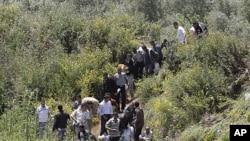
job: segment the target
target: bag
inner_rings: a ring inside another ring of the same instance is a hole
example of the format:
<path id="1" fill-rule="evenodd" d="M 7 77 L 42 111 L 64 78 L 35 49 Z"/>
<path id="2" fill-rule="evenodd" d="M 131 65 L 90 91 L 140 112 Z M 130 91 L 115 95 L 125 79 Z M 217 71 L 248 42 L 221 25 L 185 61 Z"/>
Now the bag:
<path id="1" fill-rule="evenodd" d="M 199 22 L 199 26 L 200 26 L 203 32 L 203 33 L 207 34 L 208 33 L 208 29 L 206 25 L 203 23 Z"/>

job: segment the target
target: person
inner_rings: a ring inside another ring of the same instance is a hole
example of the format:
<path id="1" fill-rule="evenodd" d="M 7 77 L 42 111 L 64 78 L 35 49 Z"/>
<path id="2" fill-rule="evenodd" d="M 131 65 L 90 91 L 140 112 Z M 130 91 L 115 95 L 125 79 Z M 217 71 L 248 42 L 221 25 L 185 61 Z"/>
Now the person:
<path id="1" fill-rule="evenodd" d="M 186 34 L 186 33 L 185 29 L 181 26 L 179 26 L 178 22 L 174 22 L 173 25 L 174 27 L 177 31 L 177 38 L 179 43 L 186 44 L 187 43 Z"/>
<path id="2" fill-rule="evenodd" d="M 45 131 L 46 124 L 48 120 L 49 114 L 49 107 L 45 104 L 45 100 L 43 99 L 42 98 L 40 106 L 36 109 L 36 113 L 38 117 L 39 134 L 39 137 L 42 138 L 43 138 L 44 134 L 44 129 Z"/>
<path id="3" fill-rule="evenodd" d="M 119 89 L 119 92 L 115 94 L 117 95 L 116 100 L 119 106 L 117 110 L 120 111 L 120 101 L 119 103 L 120 96 L 119 96 L 121 93 L 121 101 L 122 99 L 121 104 L 122 106 L 121 107 L 122 111 L 125 107 L 126 103 L 126 98 L 125 85 L 127 85 L 129 87 L 130 84 L 129 83 L 127 76 L 123 71 L 122 73 L 122 69 L 119 65 L 117 68 L 117 72 L 114 76 L 114 79 L 116 83 L 117 89 L 118 91 Z M 132 83 L 131 85 L 133 85 Z"/>
<path id="4" fill-rule="evenodd" d="M 58 105 L 58 109 L 59 111 L 54 117 L 54 122 L 52 131 L 53 131 L 57 130 L 58 132 L 58 137 L 59 139 L 63 139 L 66 135 L 66 131 L 68 120 L 70 120 L 70 117 L 68 113 L 64 112 L 63 107 L 62 105 Z"/>
<path id="5" fill-rule="evenodd" d="M 150 55 L 148 48 L 145 46 L 147 45 L 143 45 L 142 48 L 144 52 L 143 54 L 144 62 L 143 60 L 144 64 L 145 72 L 147 74 L 145 74 L 147 78 L 151 73 L 152 75 L 153 68 Z"/>
<path id="6" fill-rule="evenodd" d="M 108 136 L 109 134 L 110 141 L 119 141 L 120 139 L 120 129 L 119 131 L 120 119 L 118 117 L 118 113 L 114 112 L 113 115 L 113 117 L 107 121 L 106 126 L 105 126 L 108 131 Z"/>
<path id="7" fill-rule="evenodd" d="M 194 22 L 192 25 L 191 30 L 190 28 L 190 32 L 193 32 L 191 34 L 196 37 L 199 37 L 200 38 L 204 35 L 208 33 L 208 31 L 206 25 L 204 23 Z"/>
<path id="8" fill-rule="evenodd" d="M 101 119 L 101 125 L 100 136 L 104 134 L 105 132 L 107 135 L 107 131 L 105 127 L 106 122 L 112 117 L 113 112 L 112 105 L 109 99 L 110 97 L 109 95 L 105 95 L 104 98 L 104 100 L 99 104 L 98 113 Z"/>
<path id="9" fill-rule="evenodd" d="M 150 50 L 151 65 L 152 67 L 153 65 L 153 70 L 154 74 L 156 74 L 157 75 L 159 71 L 160 67 L 159 62 L 159 54 L 153 49 Z"/>
<path id="10" fill-rule="evenodd" d="M 89 130 L 88 124 L 88 120 L 90 119 L 89 115 L 89 111 L 87 109 L 87 104 L 83 103 L 84 104 L 81 104 L 80 108 L 79 108 L 76 110 L 72 112 L 71 117 L 73 120 L 74 129 L 76 137 L 77 137 L 79 132 L 79 128 L 82 124 L 84 126 L 86 130 Z"/>
<path id="11" fill-rule="evenodd" d="M 135 136 L 135 141 L 139 141 L 139 136 L 141 133 L 142 129 L 144 125 L 144 113 L 142 108 L 140 108 L 139 103 L 140 102 L 136 102 L 134 103 L 135 107 L 135 121 L 134 119 L 133 123 L 135 127 L 135 133 L 134 138 Z"/>
<path id="12" fill-rule="evenodd" d="M 87 109 L 89 112 L 89 119 L 87 120 L 88 124 L 89 131 L 91 134 L 92 124 L 93 114 L 94 108 L 94 104 L 90 101 L 89 101 L 85 104 L 87 104 Z"/>
<path id="13" fill-rule="evenodd" d="M 132 126 L 128 125 L 123 129 L 123 135 L 122 133 L 121 137 L 123 140 L 121 141 L 134 141 L 134 128 Z"/>
<path id="14" fill-rule="evenodd" d="M 162 66 L 163 55 L 162 50 L 161 44 L 157 43 L 155 43 L 157 42 L 153 40 L 151 41 L 150 42 L 150 43 L 152 47 L 153 50 L 158 53 L 159 58 L 158 59 L 156 63 L 159 63 L 160 66 Z"/>
<path id="15" fill-rule="evenodd" d="M 143 74 L 143 70 L 144 66 L 143 61 L 144 60 L 143 57 L 143 52 L 141 50 L 134 48 L 133 51 L 133 59 L 135 64 L 134 69 L 135 80 L 136 79 L 142 79 Z"/>
<path id="16" fill-rule="evenodd" d="M 82 124 L 79 128 L 79 130 L 78 137 L 79 141 L 85 141 L 87 136 L 87 134 L 85 130 L 85 128 Z"/>
<path id="17" fill-rule="evenodd" d="M 81 100 L 81 95 L 76 95 L 74 105 L 73 103 L 72 110 L 74 110 L 78 109 L 78 108 L 81 104 L 82 98 Z"/>
<path id="18" fill-rule="evenodd" d="M 116 84 L 114 78 L 112 76 L 108 76 L 110 75 L 106 72 L 104 73 L 103 74 L 103 80 L 104 94 L 105 96 L 105 93 L 109 93 L 112 99 L 116 99 L 116 96 L 114 94 L 116 93 L 117 87 L 116 89 Z"/>
<path id="19" fill-rule="evenodd" d="M 130 85 L 128 87 L 129 92 L 131 99 L 134 99 L 134 86 L 133 88 L 134 84 L 133 86 L 134 82 L 134 61 L 132 60 L 132 56 L 133 57 L 131 53 L 128 53 L 126 58 L 124 62 L 124 66 L 125 64 L 128 68 L 128 72 L 126 74 L 128 81 L 128 82 Z"/>
<path id="20" fill-rule="evenodd" d="M 121 133 L 122 136 L 124 130 L 127 129 L 128 129 L 129 125 L 132 125 L 133 120 L 133 116 L 132 111 L 128 108 L 127 108 L 124 113 L 120 118 L 120 124 L 119 129 Z"/>
<path id="21" fill-rule="evenodd" d="M 152 140 L 153 133 L 148 126 L 144 129 L 146 130 L 142 132 L 139 137 L 140 141 L 148 141 Z"/>

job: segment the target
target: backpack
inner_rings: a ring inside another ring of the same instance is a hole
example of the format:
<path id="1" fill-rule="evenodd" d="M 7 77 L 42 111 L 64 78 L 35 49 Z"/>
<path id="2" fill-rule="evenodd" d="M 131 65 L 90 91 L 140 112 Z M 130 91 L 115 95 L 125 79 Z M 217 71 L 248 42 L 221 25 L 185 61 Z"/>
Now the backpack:
<path id="1" fill-rule="evenodd" d="M 203 32 L 203 33 L 208 34 L 208 29 L 206 25 L 207 24 L 205 24 L 201 22 L 199 22 L 199 26 L 200 26 Z"/>

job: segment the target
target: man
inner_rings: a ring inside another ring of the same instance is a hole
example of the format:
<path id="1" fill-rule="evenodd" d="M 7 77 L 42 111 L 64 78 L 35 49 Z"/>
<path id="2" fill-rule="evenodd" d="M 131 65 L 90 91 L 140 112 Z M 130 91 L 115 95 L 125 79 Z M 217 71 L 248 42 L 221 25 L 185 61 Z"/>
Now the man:
<path id="1" fill-rule="evenodd" d="M 186 44 L 187 42 L 186 36 L 186 32 L 184 28 L 181 26 L 179 26 L 178 22 L 174 22 L 173 25 L 176 30 L 177 28 L 177 38 L 179 43 Z"/>
<path id="2" fill-rule="evenodd" d="M 117 87 L 116 89 L 116 84 L 114 78 L 112 78 L 112 77 L 108 75 L 109 74 L 105 72 L 104 74 L 103 72 L 103 80 L 104 94 L 107 93 L 109 93 L 112 99 L 116 99 L 116 96 L 114 94 L 116 93 Z"/>
<path id="3" fill-rule="evenodd" d="M 120 111 L 120 104 L 119 100 L 120 98 L 119 94 L 121 94 L 122 104 L 121 102 L 122 106 L 122 111 L 125 107 L 126 103 L 126 98 L 125 85 L 128 85 L 126 86 L 131 87 L 129 86 L 134 84 L 130 84 L 129 83 L 127 76 L 123 71 L 122 73 L 122 69 L 119 65 L 117 68 L 117 72 L 114 76 L 114 79 L 116 83 L 116 85 L 119 90 L 119 92 L 115 94 L 117 95 L 116 99 L 117 98 L 116 100 L 119 106 L 117 110 Z"/>
<path id="4" fill-rule="evenodd" d="M 120 123 L 120 119 L 118 117 L 118 113 L 114 112 L 113 115 L 113 117 L 107 121 L 106 125 L 105 126 L 108 131 L 109 131 L 108 133 L 110 140 L 111 141 L 119 141 L 120 139 L 120 133 L 119 129 Z"/>
<path id="5" fill-rule="evenodd" d="M 145 73 L 146 77 L 152 74 L 153 68 L 151 59 L 149 50 L 148 49 L 144 44 L 142 47 L 142 48 L 144 52 L 143 56 L 144 60 L 143 63 L 144 61 Z"/>
<path id="6" fill-rule="evenodd" d="M 75 99 L 75 101 L 72 107 L 73 110 L 79 109 L 78 108 L 81 104 L 82 98 L 81 100 L 81 95 L 77 95 Z"/>
<path id="7" fill-rule="evenodd" d="M 150 43 L 152 47 L 153 50 L 157 52 L 159 57 L 157 61 L 157 64 L 158 62 L 160 66 L 162 66 L 162 62 L 163 56 L 161 45 L 159 43 L 155 43 L 157 42 L 153 40 L 151 41 L 150 42 Z"/>
<path id="8" fill-rule="evenodd" d="M 38 117 L 39 131 L 39 137 L 42 138 L 43 138 L 44 134 L 45 127 L 48 120 L 49 114 L 49 109 L 47 105 L 45 105 L 45 101 L 43 98 L 41 101 L 41 105 L 37 108 L 36 113 Z"/>
<path id="9" fill-rule="evenodd" d="M 135 133 L 134 138 L 135 136 L 135 141 L 139 141 L 139 136 L 141 133 L 142 129 L 144 125 L 144 114 L 143 109 L 139 107 L 139 102 L 136 102 L 134 103 L 135 107 L 135 121 L 134 119 L 133 123 L 135 126 Z"/>
<path id="10" fill-rule="evenodd" d="M 127 129 L 128 125 L 132 125 L 133 119 L 133 115 L 131 109 L 127 108 L 129 109 L 126 109 L 124 113 L 120 118 L 120 125 L 119 129 L 121 133 L 122 134 L 123 134 L 123 130 L 126 129 Z"/>
<path id="11" fill-rule="evenodd" d="M 57 130 L 58 131 L 58 135 L 59 139 L 63 139 L 66 135 L 66 131 L 68 120 L 70 120 L 70 117 L 68 113 L 64 112 L 63 107 L 62 105 L 58 105 L 58 109 L 59 111 L 54 117 L 54 123 L 52 131 L 53 129 L 53 131 Z"/>
<path id="12" fill-rule="evenodd" d="M 89 122 L 88 121 L 90 118 L 89 111 L 87 109 L 87 104 L 81 104 L 80 108 L 76 110 L 71 114 L 71 118 L 72 118 L 74 122 L 73 121 L 74 129 L 76 135 L 77 137 L 79 132 L 79 128 L 82 124 L 84 126 L 87 131 L 89 129 L 88 124 Z"/>
<path id="13" fill-rule="evenodd" d="M 144 129 L 146 130 L 142 132 L 139 137 L 140 141 L 148 141 L 152 140 L 153 133 L 148 126 Z"/>
<path id="14" fill-rule="evenodd" d="M 134 68 L 134 75 L 135 79 L 142 79 L 143 71 L 144 66 L 143 61 L 144 60 L 142 51 L 138 49 L 138 51 L 135 47 L 133 50 L 133 55 L 134 65 L 135 63 Z"/>
<path id="15" fill-rule="evenodd" d="M 113 112 L 112 105 L 109 99 L 110 97 L 109 95 L 105 95 L 104 98 L 104 99 L 100 104 L 98 109 L 98 113 L 101 119 L 101 125 L 100 136 L 104 134 L 105 132 L 107 135 L 106 127 L 105 129 L 106 122 L 110 119 L 113 114 Z"/>
<path id="16" fill-rule="evenodd" d="M 129 92 L 131 99 L 134 99 L 134 84 L 133 86 L 134 82 L 134 66 L 135 68 L 134 63 L 134 61 L 132 59 L 133 55 L 130 53 L 128 53 L 124 63 L 124 66 L 125 64 L 128 68 L 128 73 L 127 71 L 126 75 L 128 79 L 128 83 L 131 85 L 128 86 Z"/>

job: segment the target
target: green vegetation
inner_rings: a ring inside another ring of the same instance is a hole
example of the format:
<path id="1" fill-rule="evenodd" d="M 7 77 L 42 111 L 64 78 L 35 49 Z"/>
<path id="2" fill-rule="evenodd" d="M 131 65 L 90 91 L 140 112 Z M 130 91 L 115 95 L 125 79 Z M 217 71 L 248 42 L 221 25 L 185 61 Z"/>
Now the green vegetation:
<path id="1" fill-rule="evenodd" d="M 188 38 L 188 45 L 173 44 L 163 51 L 166 58 L 159 74 L 136 82 L 136 94 L 141 100 L 145 109 L 146 124 L 153 128 L 155 141 L 164 138 L 169 140 L 194 141 L 229 141 L 229 124 L 248 123 L 250 119 L 249 102 L 242 94 L 249 92 L 249 72 L 245 71 L 250 69 L 249 47 L 250 17 L 249 6 L 250 2 L 246 0 L 213 0 L 209 1 L 203 0 L 140 0 L 136 1 L 104 0 L 29 0 L 22 1 L 16 0 L 0 0 L 0 126 L 0 135 L 2 140 L 17 141 L 37 139 L 37 125 L 34 113 L 41 97 L 45 97 L 47 105 L 51 108 L 53 114 L 57 112 L 56 106 L 60 103 L 64 105 L 65 112 L 72 113 L 70 106 L 72 98 L 77 92 L 84 96 L 94 96 L 100 100 L 102 96 L 102 75 L 104 71 L 114 74 L 117 64 L 121 63 L 127 53 L 142 42 L 147 43 L 153 39 L 161 41 L 165 38 L 176 41 L 176 32 L 171 24 L 176 20 L 186 29 Z M 209 36 L 198 40 L 190 38 L 188 32 L 191 24 L 194 20 L 201 21 L 208 24 Z M 51 131 L 51 122 L 49 128 L 48 140 L 56 137 Z M 99 123 L 95 117 L 95 123 Z"/>

